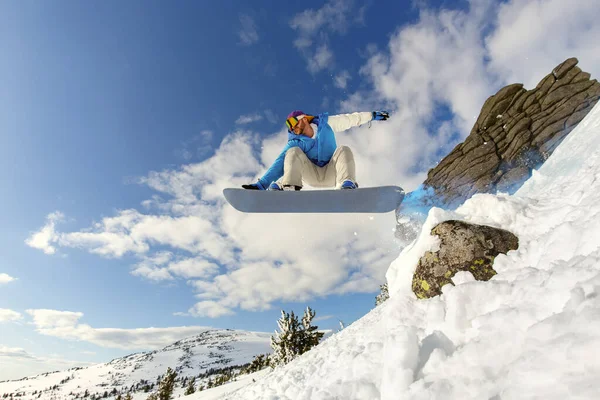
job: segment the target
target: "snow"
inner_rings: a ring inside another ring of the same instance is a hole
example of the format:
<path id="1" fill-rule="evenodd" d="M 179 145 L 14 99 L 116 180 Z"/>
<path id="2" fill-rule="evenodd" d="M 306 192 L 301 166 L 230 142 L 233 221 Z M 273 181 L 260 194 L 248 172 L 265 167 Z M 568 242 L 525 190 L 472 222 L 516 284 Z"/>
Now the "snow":
<path id="1" fill-rule="evenodd" d="M 217 387 L 206 390 L 202 392 L 197 393 L 202 395 L 199 398 L 203 400 L 216 400 L 226 395 L 230 395 L 232 392 L 244 387 L 251 383 L 255 380 L 259 379 L 267 373 L 267 369 L 259 371 L 252 374 L 242 375 L 236 378 L 236 380 Z M 194 399 L 193 395 L 185 398 L 187 399 Z"/>
<path id="2" fill-rule="evenodd" d="M 597 105 L 558 148 L 542 167 L 513 195 L 476 195 L 454 211 L 431 208 L 419 235 L 390 266 L 387 275 L 390 299 L 360 319 L 285 366 L 263 372 L 260 378 L 238 382 L 236 387 L 212 389 L 189 396 L 191 400 L 214 399 L 322 400 L 333 399 L 547 399 L 600 399 L 600 109 Z M 453 279 L 454 285 L 445 285 L 441 296 L 419 301 L 411 290 L 412 277 L 418 261 L 425 251 L 436 251 L 440 241 L 428 233 L 435 225 L 450 218 L 507 229 L 519 237 L 519 248 L 495 259 L 494 269 L 499 273 L 487 282 L 475 281 L 469 272 L 458 273 Z"/>
<path id="3" fill-rule="evenodd" d="M 103 364 L 40 375 L 15 381 L 0 382 L 0 397 L 5 393 L 23 394 L 20 398 L 38 398 L 32 394 L 42 392 L 40 399 L 73 399 L 78 393 L 81 397 L 87 389 L 89 393 L 103 395 L 105 391 L 109 393 L 115 388 L 125 393 L 127 389 L 143 380 L 155 383 L 158 376 L 164 375 L 168 367 L 178 371 L 178 378 L 195 376 L 212 368 L 223 368 L 229 366 L 242 365 L 251 361 L 255 355 L 271 352 L 270 343 L 270 333 L 209 329 L 202 333 L 179 341 L 160 350 L 134 354 Z M 134 400 L 146 399 L 150 393 L 145 393 L 141 390 L 131 394 Z M 177 385 L 174 391 L 175 396 L 182 395 L 185 389 Z M 55 390 L 48 390 L 56 385 L 59 387 Z M 200 379 L 196 379 L 197 384 L 202 383 Z"/>

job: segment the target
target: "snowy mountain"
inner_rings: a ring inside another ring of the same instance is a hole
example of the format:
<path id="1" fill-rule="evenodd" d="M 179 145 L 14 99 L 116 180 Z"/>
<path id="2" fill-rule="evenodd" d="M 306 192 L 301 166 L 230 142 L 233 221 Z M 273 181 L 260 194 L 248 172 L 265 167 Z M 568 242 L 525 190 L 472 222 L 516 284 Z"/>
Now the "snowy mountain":
<path id="1" fill-rule="evenodd" d="M 145 390 L 152 387 L 169 366 L 177 372 L 179 382 L 188 377 L 197 377 L 196 382 L 201 384 L 203 379 L 197 379 L 201 375 L 231 367 L 240 366 L 250 362 L 256 354 L 271 353 L 270 334 L 264 333 L 229 330 L 208 330 L 200 334 L 179 341 L 160 350 L 134 354 L 103 364 L 82 368 L 75 368 L 65 371 L 48 373 L 15 381 L 0 382 L 0 396 L 11 393 L 18 398 L 30 399 L 34 398 L 47 399 L 71 399 L 84 396 L 86 392 L 91 396 L 102 397 L 107 393 L 107 398 L 113 398 L 116 393 L 124 394 L 131 390 L 134 399 L 145 399 L 148 395 Z M 175 390 L 175 395 L 181 394 L 184 390 L 179 383 Z"/>
<path id="2" fill-rule="evenodd" d="M 189 399 L 277 399 L 281 400 L 376 399 L 599 399 L 600 394 L 600 110 L 598 104 L 560 145 L 551 156 L 514 195 L 477 194 L 454 211 L 431 208 L 418 237 L 402 251 L 387 272 L 390 298 L 365 316 L 285 366 L 257 373 L 255 378 L 190 395 Z M 469 272 L 459 272 L 452 278 L 454 285 L 444 285 L 442 295 L 429 299 L 418 300 L 411 289 L 412 277 L 420 257 L 427 251 L 436 251 L 439 241 L 429 233 L 440 222 L 453 219 L 509 230 L 519 238 L 519 249 L 497 256 L 493 266 L 497 274 L 488 282 L 476 281 Z"/>

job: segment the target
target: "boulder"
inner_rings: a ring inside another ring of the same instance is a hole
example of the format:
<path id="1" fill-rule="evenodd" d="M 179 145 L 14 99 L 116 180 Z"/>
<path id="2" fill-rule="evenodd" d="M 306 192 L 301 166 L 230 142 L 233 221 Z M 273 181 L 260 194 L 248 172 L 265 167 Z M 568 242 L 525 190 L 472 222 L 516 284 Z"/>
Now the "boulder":
<path id="1" fill-rule="evenodd" d="M 441 294 L 441 288 L 446 284 L 453 284 L 452 277 L 459 271 L 469 271 L 476 280 L 486 281 L 496 274 L 493 265 L 496 256 L 518 248 L 518 239 L 515 235 L 508 231 L 488 226 L 471 224 L 463 221 L 451 220 L 440 223 L 432 229 L 431 234 L 439 237 L 441 243 L 438 252 L 427 252 L 421 257 L 413 277 L 412 290 L 418 298 L 429 298 Z"/>

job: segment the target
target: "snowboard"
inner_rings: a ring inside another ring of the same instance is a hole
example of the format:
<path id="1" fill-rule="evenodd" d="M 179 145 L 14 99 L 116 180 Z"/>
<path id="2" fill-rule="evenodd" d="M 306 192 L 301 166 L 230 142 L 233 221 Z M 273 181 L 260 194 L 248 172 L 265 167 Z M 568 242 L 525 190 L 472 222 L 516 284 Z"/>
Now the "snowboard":
<path id="1" fill-rule="evenodd" d="M 314 190 L 306 189 L 298 191 L 268 191 L 227 188 L 223 190 L 224 197 L 230 205 L 239 211 L 249 213 L 383 213 L 395 211 L 404 198 L 404 190 L 397 186 L 380 186 L 354 189 L 328 190 Z"/>

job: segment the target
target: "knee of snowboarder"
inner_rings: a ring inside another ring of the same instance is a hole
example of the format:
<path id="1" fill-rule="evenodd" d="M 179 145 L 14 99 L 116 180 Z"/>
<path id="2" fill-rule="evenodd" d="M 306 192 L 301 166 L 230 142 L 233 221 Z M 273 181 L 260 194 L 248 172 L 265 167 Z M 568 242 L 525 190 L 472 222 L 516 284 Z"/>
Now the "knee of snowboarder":
<path id="1" fill-rule="evenodd" d="M 286 157 L 291 156 L 295 156 L 303 153 L 302 149 L 299 147 L 292 147 L 286 151 Z"/>
<path id="2" fill-rule="evenodd" d="M 347 146 L 343 145 L 338 147 L 336 151 L 338 153 L 338 157 L 342 155 L 343 153 L 347 158 L 348 156 L 353 157 L 353 154 L 351 148 Z"/>

